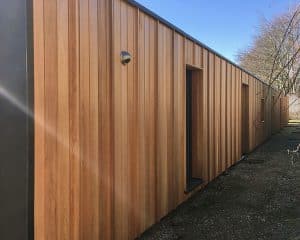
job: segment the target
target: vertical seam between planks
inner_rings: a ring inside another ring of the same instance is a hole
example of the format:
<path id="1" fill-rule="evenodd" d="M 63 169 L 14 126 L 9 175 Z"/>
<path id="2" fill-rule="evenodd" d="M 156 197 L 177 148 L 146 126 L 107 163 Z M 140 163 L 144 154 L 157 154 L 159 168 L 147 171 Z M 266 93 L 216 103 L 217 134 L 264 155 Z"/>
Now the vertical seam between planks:
<path id="1" fill-rule="evenodd" d="M 114 150 L 115 146 L 114 144 L 115 142 L 115 138 L 114 133 L 115 135 L 114 123 L 115 119 L 114 108 L 115 99 L 114 101 L 114 77 L 115 79 L 114 67 L 113 62 L 114 64 L 114 57 L 113 59 L 115 46 L 114 45 L 114 9 L 115 1 L 113 0 L 111 1 L 110 2 L 110 16 L 109 18 L 111 31 L 110 32 L 110 76 L 112 81 L 110 81 L 110 96 L 111 106 L 112 106 L 110 110 L 111 120 L 110 128 L 111 132 L 110 143 L 111 167 L 111 177 L 112 181 L 111 186 L 111 194 L 110 192 L 112 205 L 111 208 L 112 208 L 111 217 L 111 225 L 112 223 L 111 230 L 112 228 L 111 233 L 112 239 L 116 239 L 115 238 L 116 235 L 114 230 L 115 228 L 115 206 L 114 202 L 115 190 L 115 178 L 114 180 L 115 172 L 114 168 L 115 166 L 115 154 Z"/>
<path id="2" fill-rule="evenodd" d="M 79 187 L 78 198 L 79 202 L 78 204 L 79 208 L 80 208 L 81 202 L 81 192 L 82 188 L 81 179 L 81 164 L 82 166 L 81 159 L 81 143 L 80 145 L 81 140 L 80 121 L 80 111 L 81 113 L 80 101 L 81 97 L 80 84 L 81 78 L 80 80 L 81 72 L 81 66 L 80 68 L 81 62 L 81 47 L 80 28 L 81 15 L 80 6 L 80 0 L 78 0 L 77 3 L 77 8 L 78 20 L 77 31 L 78 33 L 76 34 L 78 39 L 78 45 L 77 43 L 78 49 L 78 111 L 79 117 L 78 115 L 79 121 L 78 126 L 78 130 L 79 140 L 78 138 L 79 148 L 78 156 L 79 166 L 79 180 L 78 178 L 79 183 Z M 80 215 L 80 209 L 78 211 L 79 215 L 78 220 L 79 218 L 78 227 L 78 236 L 80 239 L 81 233 L 81 223 L 82 221 Z"/>

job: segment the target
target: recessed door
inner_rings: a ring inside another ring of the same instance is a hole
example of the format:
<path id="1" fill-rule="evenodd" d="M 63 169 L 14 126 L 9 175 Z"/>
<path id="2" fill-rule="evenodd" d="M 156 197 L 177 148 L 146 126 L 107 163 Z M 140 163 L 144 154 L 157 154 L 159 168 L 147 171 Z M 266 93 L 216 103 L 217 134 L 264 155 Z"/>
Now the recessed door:
<path id="1" fill-rule="evenodd" d="M 241 102 L 242 108 L 242 149 L 242 153 L 244 154 L 249 152 L 249 86 L 244 84 L 242 86 L 242 104 Z"/>
<path id="2" fill-rule="evenodd" d="M 272 96 L 272 101 L 271 110 L 271 114 L 272 130 L 272 134 L 276 133 L 276 114 L 275 110 L 276 102 L 275 96 Z"/>
<path id="3" fill-rule="evenodd" d="M 202 106 L 201 95 L 201 71 L 197 70 L 187 69 L 186 72 L 186 192 L 189 192 L 202 183 L 202 179 L 200 175 L 202 163 L 199 157 L 198 151 L 200 151 L 199 134 L 201 134 L 201 121 L 200 119 Z"/>

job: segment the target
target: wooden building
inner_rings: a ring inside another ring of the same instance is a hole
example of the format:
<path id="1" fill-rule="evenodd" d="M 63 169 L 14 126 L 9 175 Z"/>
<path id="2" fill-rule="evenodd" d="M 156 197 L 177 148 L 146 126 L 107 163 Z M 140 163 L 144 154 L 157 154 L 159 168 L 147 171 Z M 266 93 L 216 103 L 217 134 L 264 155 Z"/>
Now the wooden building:
<path id="1" fill-rule="evenodd" d="M 17 143 L 27 147 L 26 163 L 21 170 L 27 177 L 25 182 L 20 179 L 19 186 L 27 191 L 20 197 L 17 204 L 25 208 L 23 222 L 0 220 L 5 225 L 11 229 L 17 229 L 21 224 L 27 237 L 2 238 L 0 229 L 0 238 L 14 240 L 114 240 L 133 239 L 228 168 L 240 160 L 243 154 L 252 151 L 287 123 L 288 115 L 287 99 L 251 74 L 132 0 L 5 0 L 12 3 L 11 11 L 16 15 L 22 12 L 20 19 L 14 18 L 20 26 L 24 46 L 21 51 L 28 87 L 18 89 L 28 94 L 26 107 L 17 104 L 16 108 L 27 120 L 24 131 L 28 131 L 25 140 L 19 139 Z M 120 61 L 122 53 L 130 53 L 131 61 L 124 64 Z M 5 49 L 10 49 L 13 57 L 14 46 L 8 40 Z M 0 29 L 9 35 L 11 31 L 0 24 Z M 7 204 L 7 216 L 15 206 Z M 6 198 L 8 202 L 15 195 L 10 191 Z M 6 57 L 0 54 L 1 63 Z M 15 162 L 21 157 L 14 155 Z M 24 78 L 16 76 L 22 82 Z M 32 178 L 34 174 L 34 192 Z M 14 164 L 9 170 L 14 171 Z"/>

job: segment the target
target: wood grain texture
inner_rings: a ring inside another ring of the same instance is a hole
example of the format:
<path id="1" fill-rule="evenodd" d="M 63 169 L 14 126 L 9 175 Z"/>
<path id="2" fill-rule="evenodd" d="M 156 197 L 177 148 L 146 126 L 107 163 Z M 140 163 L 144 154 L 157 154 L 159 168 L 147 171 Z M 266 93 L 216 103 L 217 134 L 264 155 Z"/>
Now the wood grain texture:
<path id="1" fill-rule="evenodd" d="M 79 3 L 74 1 L 69 1 L 69 49 L 68 53 L 69 57 L 69 92 L 70 134 L 69 146 L 70 158 L 70 184 L 69 188 L 70 194 L 70 238 L 75 240 L 79 240 L 80 238 L 79 234 L 80 230 L 80 213 L 79 215 L 80 209 L 80 153 L 79 120 L 79 94 L 80 94 L 79 77 L 79 21 L 77 21 L 79 17 Z M 47 235 L 47 232 L 43 233 Z"/>
<path id="2" fill-rule="evenodd" d="M 221 114 L 220 123 L 221 134 L 220 139 L 220 161 L 221 159 L 220 168 L 221 172 L 225 171 L 226 169 L 226 121 L 227 116 L 226 113 L 226 62 L 223 60 L 221 60 L 221 84 L 220 88 L 221 92 L 220 99 L 221 97 L 220 114 Z"/>
<path id="3" fill-rule="evenodd" d="M 267 86 L 245 72 L 150 16 L 123 0 L 34 0 L 35 122 L 35 239 L 114 240 L 133 239 L 193 194 L 184 192 L 186 185 L 186 68 L 197 70 L 193 84 L 193 143 L 193 175 L 203 178 L 204 183 L 197 191 L 240 159 L 242 152 L 242 128 L 247 127 L 249 131 L 249 152 L 255 148 L 288 122 L 288 99 L 271 89 L 268 97 Z M 242 84 L 247 84 L 249 91 L 249 124 L 242 123 Z M 120 51 L 128 51 L 132 56 L 132 61 L 127 65 L 121 65 Z M 265 98 L 265 123 L 260 122 L 261 98 Z"/>
<path id="4" fill-rule="evenodd" d="M 35 164 L 35 177 L 40 176 L 36 182 L 35 180 L 34 205 L 35 210 L 34 223 L 35 223 L 34 230 L 35 239 L 44 239 L 46 230 L 45 221 L 45 170 L 45 125 L 44 127 L 45 119 L 45 69 L 44 32 L 44 2 L 39 0 L 34 0 L 34 14 L 33 18 L 34 26 L 34 64 L 35 68 L 34 73 L 34 100 L 35 98 L 34 106 L 35 122 L 34 127 L 35 137 L 34 135 L 35 143 L 35 149 L 34 154 Z"/>
<path id="5" fill-rule="evenodd" d="M 209 85 L 208 80 L 208 51 L 205 49 L 203 49 L 202 63 L 203 68 L 202 72 L 203 74 L 202 79 L 203 93 L 202 91 L 203 100 L 202 113 L 203 111 L 202 118 L 202 124 L 203 134 L 201 138 L 202 159 L 203 166 L 202 171 L 202 177 L 206 184 L 207 183 L 209 179 L 209 157 L 208 138 L 209 134 L 208 125 L 209 118 L 208 99 L 209 93 L 208 89 Z"/>

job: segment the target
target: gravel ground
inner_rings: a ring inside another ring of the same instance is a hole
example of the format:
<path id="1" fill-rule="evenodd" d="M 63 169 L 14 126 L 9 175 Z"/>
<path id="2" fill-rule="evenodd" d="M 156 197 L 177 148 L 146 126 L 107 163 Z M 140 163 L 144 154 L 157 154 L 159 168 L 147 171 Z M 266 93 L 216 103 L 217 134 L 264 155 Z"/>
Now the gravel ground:
<path id="1" fill-rule="evenodd" d="M 269 141 L 247 157 L 247 159 L 234 166 L 207 186 L 204 190 L 197 193 L 190 199 L 181 205 L 158 223 L 145 232 L 139 239 L 144 240 L 167 240 L 184 239 L 188 240 L 201 239 L 217 240 L 234 239 L 277 239 L 300 240 L 300 154 L 294 153 L 288 153 L 287 149 L 295 149 L 300 140 L 300 125 L 288 126 Z"/>

